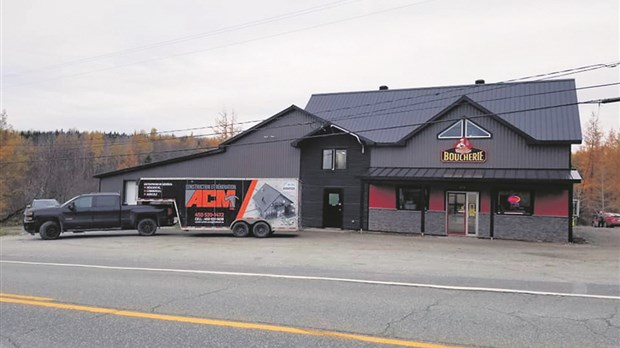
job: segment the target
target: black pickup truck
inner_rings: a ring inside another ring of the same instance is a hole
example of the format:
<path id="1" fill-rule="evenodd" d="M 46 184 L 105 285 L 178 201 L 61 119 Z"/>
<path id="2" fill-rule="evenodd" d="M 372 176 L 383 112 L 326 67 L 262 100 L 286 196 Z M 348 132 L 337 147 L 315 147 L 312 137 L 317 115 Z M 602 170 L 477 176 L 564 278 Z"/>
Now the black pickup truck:
<path id="1" fill-rule="evenodd" d="M 114 193 L 92 193 L 76 196 L 59 207 L 32 209 L 24 216 L 24 229 L 31 234 L 39 233 L 40 237 L 46 240 L 58 238 L 61 233 L 66 231 L 81 232 L 90 230 L 137 229 L 140 235 L 149 236 L 154 234 L 159 226 L 170 226 L 175 223 L 173 207 L 142 205 L 127 205 L 121 204 L 120 194 Z"/>

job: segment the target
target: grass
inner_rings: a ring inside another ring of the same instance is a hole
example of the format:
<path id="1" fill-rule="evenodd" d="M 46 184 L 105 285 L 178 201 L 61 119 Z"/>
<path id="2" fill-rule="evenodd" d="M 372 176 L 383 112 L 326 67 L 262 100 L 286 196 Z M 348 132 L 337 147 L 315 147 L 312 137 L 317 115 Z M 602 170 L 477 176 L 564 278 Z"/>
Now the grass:
<path id="1" fill-rule="evenodd" d="M 20 225 L 0 225 L 0 236 L 14 235 L 18 235 L 24 232 L 23 227 Z"/>

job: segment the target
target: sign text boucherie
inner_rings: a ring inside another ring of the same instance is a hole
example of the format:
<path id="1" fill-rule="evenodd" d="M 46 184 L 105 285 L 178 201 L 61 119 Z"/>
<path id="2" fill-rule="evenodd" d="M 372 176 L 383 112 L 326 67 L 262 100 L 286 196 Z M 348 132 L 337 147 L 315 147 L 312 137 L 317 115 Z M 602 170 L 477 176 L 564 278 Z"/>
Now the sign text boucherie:
<path id="1" fill-rule="evenodd" d="M 466 138 L 462 137 L 454 144 L 453 148 L 448 149 L 441 152 L 441 162 L 458 163 L 481 163 L 486 161 L 486 151 L 480 149 L 474 148 L 472 143 Z"/>

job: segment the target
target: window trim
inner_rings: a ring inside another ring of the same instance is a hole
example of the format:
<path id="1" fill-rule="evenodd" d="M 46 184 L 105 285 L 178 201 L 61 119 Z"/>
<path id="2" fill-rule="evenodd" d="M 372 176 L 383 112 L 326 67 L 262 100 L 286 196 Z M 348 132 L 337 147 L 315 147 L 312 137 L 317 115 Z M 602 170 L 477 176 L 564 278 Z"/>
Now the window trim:
<path id="1" fill-rule="evenodd" d="M 453 123 L 442 131 L 437 135 L 437 139 L 459 139 L 465 137 L 469 139 L 488 139 L 492 138 L 492 134 L 483 127 L 472 121 L 466 118 L 463 118 Z M 477 128 L 486 133 L 486 135 L 478 136 L 467 136 L 468 124 L 470 124 Z M 460 136 L 449 135 L 449 137 L 443 134 L 451 130 L 458 124 L 460 125 Z"/>
<path id="2" fill-rule="evenodd" d="M 324 170 L 328 170 L 332 171 L 339 170 L 346 170 L 347 168 L 347 161 L 348 163 L 347 155 L 348 149 L 346 148 L 323 148 L 321 154 L 322 152 L 321 163 L 321 169 Z M 344 167 L 342 168 L 337 168 L 336 163 L 337 165 L 337 156 L 336 156 L 338 151 L 344 151 Z M 331 166 L 328 168 L 325 167 L 325 154 L 327 153 L 331 153 Z"/>
<path id="3" fill-rule="evenodd" d="M 429 204 L 427 190 L 425 187 L 415 186 L 403 185 L 395 186 L 395 204 L 396 210 L 403 211 L 424 211 L 428 210 L 428 206 Z M 415 209 L 411 209 L 401 208 L 400 201 L 400 193 L 402 189 L 409 189 L 418 190 L 421 195 L 422 206 Z"/>
<path id="4" fill-rule="evenodd" d="M 535 211 L 535 192 L 533 189 L 523 188 L 512 188 L 508 189 L 497 189 L 494 193 L 496 200 L 495 213 L 496 215 L 513 216 L 533 216 Z M 500 192 L 517 192 L 528 193 L 530 197 L 530 202 L 528 211 L 520 212 L 510 212 L 506 213 L 501 211 L 501 205 L 502 203 L 500 199 Z"/>

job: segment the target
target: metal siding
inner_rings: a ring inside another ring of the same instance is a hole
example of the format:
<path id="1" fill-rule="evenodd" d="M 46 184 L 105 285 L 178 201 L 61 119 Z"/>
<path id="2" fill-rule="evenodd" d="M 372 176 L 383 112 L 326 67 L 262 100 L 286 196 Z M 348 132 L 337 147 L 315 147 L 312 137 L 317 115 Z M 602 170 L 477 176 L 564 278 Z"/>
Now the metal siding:
<path id="1" fill-rule="evenodd" d="M 554 106 L 577 102 L 574 80 L 538 81 L 460 86 L 357 92 L 313 95 L 306 106 L 307 111 L 378 143 L 395 143 L 462 97 L 466 96 L 535 139 L 543 141 L 581 141 L 581 133 L 578 108 L 576 104 L 558 108 Z"/>
<path id="2" fill-rule="evenodd" d="M 360 214 L 364 208 L 364 203 L 360 201 L 362 196 L 360 176 L 368 172 L 370 152 L 368 147 L 362 154 L 362 148 L 355 138 L 349 135 L 341 134 L 327 137 L 320 137 L 306 140 L 300 144 L 301 152 L 301 169 L 300 178 L 302 182 L 302 227 L 323 227 L 323 194 L 325 188 L 343 188 L 343 229 L 358 229 L 362 227 Z M 322 149 L 347 149 L 347 168 L 343 170 L 322 170 Z M 377 172 L 376 175 L 385 175 L 385 172 Z"/>
<path id="3" fill-rule="evenodd" d="M 242 177 L 247 178 L 299 178 L 300 149 L 291 146 L 291 142 L 318 127 L 317 121 L 304 113 L 299 111 L 293 111 L 241 138 L 226 148 L 225 152 L 203 157 L 196 158 L 181 162 L 166 164 L 159 166 L 103 178 L 101 178 L 101 191 L 115 191 L 122 190 L 122 184 L 124 180 L 136 180 L 142 177 L 198 177 L 207 178 L 211 177 L 234 178 Z"/>
<path id="4" fill-rule="evenodd" d="M 538 145 L 528 144 L 525 138 L 493 118 L 484 117 L 471 119 L 476 123 L 491 133 L 493 138 L 487 139 L 470 139 L 474 146 L 487 151 L 487 161 L 483 163 L 443 163 L 440 159 L 440 152 L 453 146 L 457 139 L 439 140 L 436 136 L 464 115 L 481 116 L 481 112 L 469 104 L 465 103 L 456 107 L 435 123 L 429 126 L 410 139 L 404 147 L 378 147 L 373 149 L 373 155 L 371 159 L 371 167 L 458 167 L 495 168 L 559 168 L 564 169 L 569 167 L 570 145 Z"/>

